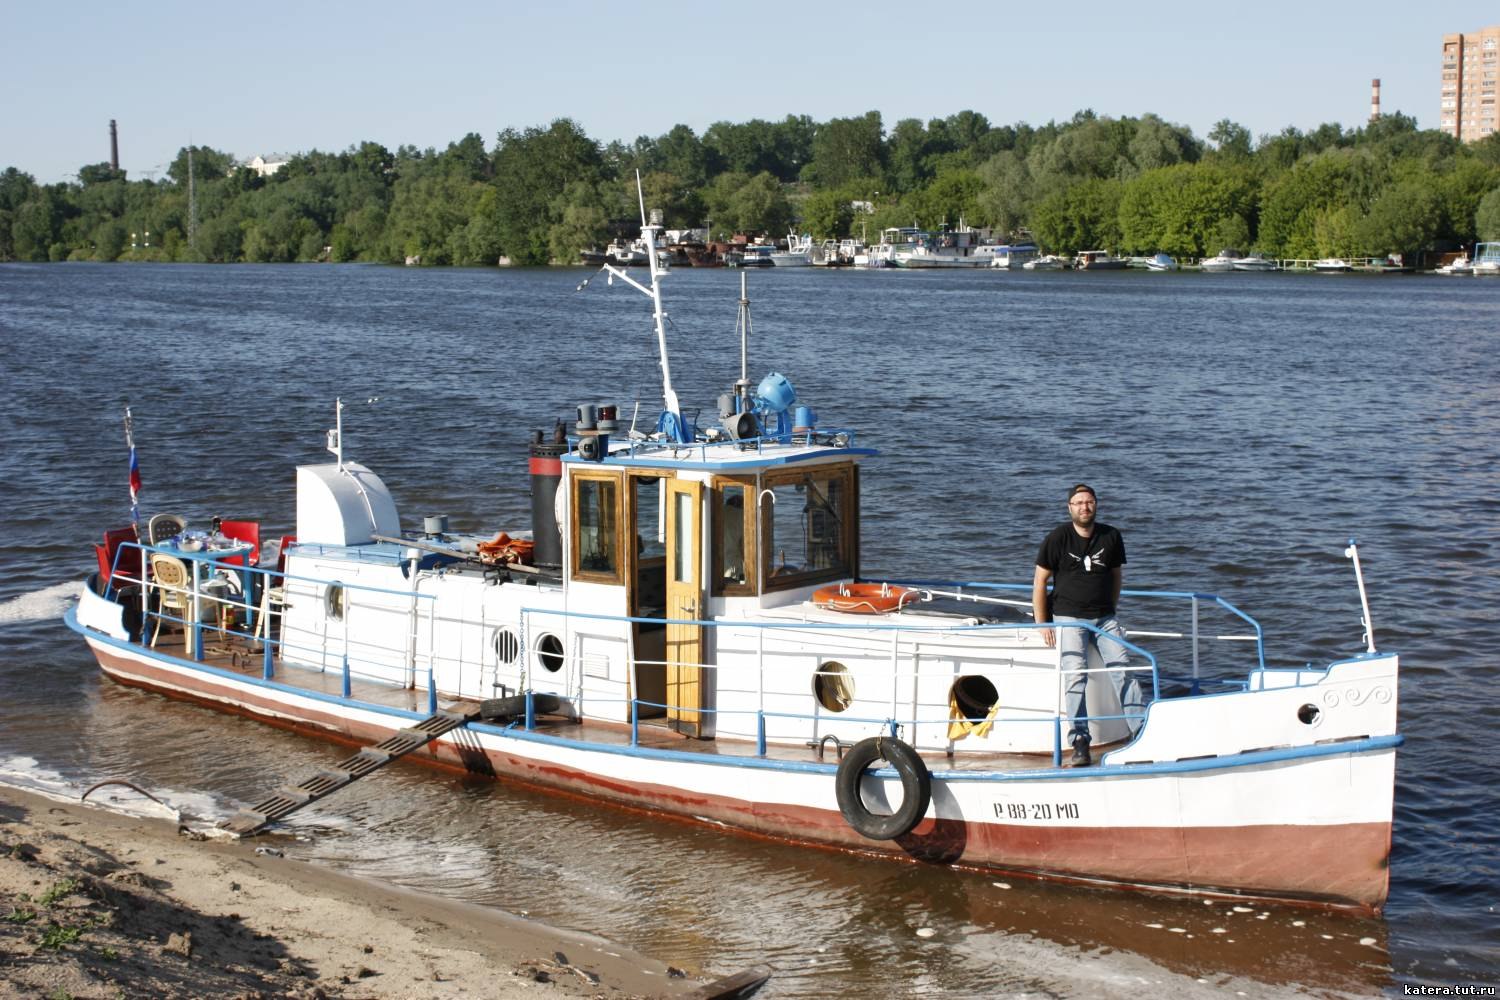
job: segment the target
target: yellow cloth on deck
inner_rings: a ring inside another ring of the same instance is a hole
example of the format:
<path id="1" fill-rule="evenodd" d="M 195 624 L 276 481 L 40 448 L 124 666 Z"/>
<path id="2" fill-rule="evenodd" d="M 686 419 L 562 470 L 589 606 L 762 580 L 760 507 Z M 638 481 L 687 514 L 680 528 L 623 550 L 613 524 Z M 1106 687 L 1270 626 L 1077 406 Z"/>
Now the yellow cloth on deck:
<path id="1" fill-rule="evenodd" d="M 992 706 L 984 720 L 976 721 L 968 718 L 958 704 L 956 693 L 950 693 L 950 724 L 948 730 L 948 739 L 955 741 L 966 737 L 971 733 L 980 738 L 986 737 L 992 728 L 994 720 L 1000 706 L 999 699 Z"/>

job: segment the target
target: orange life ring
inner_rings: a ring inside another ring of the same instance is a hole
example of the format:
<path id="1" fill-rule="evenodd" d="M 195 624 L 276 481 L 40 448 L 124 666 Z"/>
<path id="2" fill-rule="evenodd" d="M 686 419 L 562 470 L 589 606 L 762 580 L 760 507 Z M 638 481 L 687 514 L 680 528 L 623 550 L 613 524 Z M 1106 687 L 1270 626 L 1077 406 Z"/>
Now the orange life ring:
<path id="1" fill-rule="evenodd" d="M 866 583 L 858 584 L 844 583 L 819 589 L 812 596 L 811 601 L 816 606 L 840 612 L 856 614 L 882 614 L 897 610 L 918 593 L 910 588 L 894 587 L 887 583 Z"/>

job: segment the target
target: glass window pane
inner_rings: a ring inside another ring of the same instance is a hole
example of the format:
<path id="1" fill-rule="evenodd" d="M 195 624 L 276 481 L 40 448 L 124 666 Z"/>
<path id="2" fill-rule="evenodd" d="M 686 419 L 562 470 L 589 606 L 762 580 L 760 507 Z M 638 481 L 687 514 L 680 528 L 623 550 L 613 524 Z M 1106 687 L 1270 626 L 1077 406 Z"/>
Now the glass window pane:
<path id="1" fill-rule="evenodd" d="M 666 549 L 664 527 L 662 523 L 662 509 L 663 480 L 652 477 L 635 477 L 633 481 L 636 488 L 635 500 L 637 543 L 637 552 L 642 561 L 665 556 Z"/>
<path id="2" fill-rule="evenodd" d="M 579 569 L 586 572 L 615 573 L 617 566 L 616 485 L 613 481 L 585 480 L 578 481 Z"/>
<path id="3" fill-rule="evenodd" d="M 770 545 L 770 572 L 772 577 L 847 570 L 847 558 L 844 552 L 844 518 L 847 513 L 847 490 L 843 477 L 808 475 L 796 481 L 775 486 Z"/>
<path id="4" fill-rule="evenodd" d="M 692 496 L 687 493 L 673 493 L 674 512 L 673 553 L 672 558 L 674 582 L 689 583 L 693 580 L 691 565 L 693 535 Z"/>
<path id="5" fill-rule="evenodd" d="M 738 485 L 725 485 L 722 489 L 723 502 L 721 508 L 720 525 L 721 581 L 730 584 L 743 584 L 747 583 L 745 544 L 745 487 Z"/>

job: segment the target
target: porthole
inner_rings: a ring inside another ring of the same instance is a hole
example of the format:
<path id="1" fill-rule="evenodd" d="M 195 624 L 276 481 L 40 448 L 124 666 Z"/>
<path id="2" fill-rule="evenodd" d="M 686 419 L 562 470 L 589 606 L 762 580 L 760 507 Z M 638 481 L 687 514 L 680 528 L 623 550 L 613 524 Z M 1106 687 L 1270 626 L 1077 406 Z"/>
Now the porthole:
<path id="1" fill-rule="evenodd" d="M 337 584 L 330 584 L 327 588 L 325 595 L 325 609 L 327 617 L 334 621 L 342 621 L 344 617 L 344 586 Z"/>
<path id="2" fill-rule="evenodd" d="M 950 702 L 966 720 L 981 722 L 987 720 L 999 700 L 998 691 L 990 680 L 982 675 L 959 676 L 954 682 L 950 690 Z"/>
<path id="3" fill-rule="evenodd" d="M 1312 704 L 1305 704 L 1298 709 L 1297 716 L 1299 721 L 1306 725 L 1313 726 L 1317 725 L 1321 717 L 1321 710 L 1316 706 Z"/>
<path id="4" fill-rule="evenodd" d="M 560 639 L 555 635 L 548 633 L 539 637 L 535 646 L 537 659 L 541 666 L 550 672 L 556 672 L 560 670 L 564 661 L 564 648 Z"/>
<path id="5" fill-rule="evenodd" d="M 854 699 L 854 682 L 852 676 L 844 665 L 835 661 L 827 661 L 820 665 L 813 679 L 813 692 L 817 701 L 822 707 L 831 712 L 842 712 L 849 708 Z"/>
<path id="6" fill-rule="evenodd" d="M 519 655 L 520 647 L 519 641 L 514 631 L 508 628 L 496 628 L 492 640 L 492 645 L 498 662 L 506 665 L 513 664 Z"/>

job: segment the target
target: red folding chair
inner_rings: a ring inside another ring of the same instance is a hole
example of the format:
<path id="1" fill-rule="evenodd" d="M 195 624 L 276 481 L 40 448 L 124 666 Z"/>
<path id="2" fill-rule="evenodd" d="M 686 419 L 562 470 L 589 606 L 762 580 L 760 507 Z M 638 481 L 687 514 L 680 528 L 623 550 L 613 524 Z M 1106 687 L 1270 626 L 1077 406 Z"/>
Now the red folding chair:
<path id="1" fill-rule="evenodd" d="M 222 520 L 219 529 L 224 536 L 252 546 L 249 556 L 249 565 L 253 566 L 258 563 L 260 554 L 260 523 L 255 521 Z M 245 558 L 239 556 L 224 561 L 234 565 L 245 565 Z"/>
<path id="2" fill-rule="evenodd" d="M 138 541 L 134 527 L 126 527 L 104 531 L 102 546 L 96 546 L 96 550 L 102 550 L 99 555 L 102 581 L 107 584 L 113 583 L 112 577 L 117 574 L 123 578 L 124 583 L 140 583 L 142 578 L 142 558 L 141 549 L 132 546 Z M 126 543 L 132 543 L 131 547 L 123 547 Z"/>

